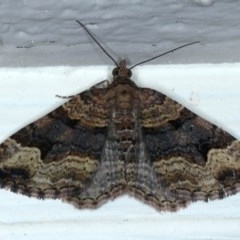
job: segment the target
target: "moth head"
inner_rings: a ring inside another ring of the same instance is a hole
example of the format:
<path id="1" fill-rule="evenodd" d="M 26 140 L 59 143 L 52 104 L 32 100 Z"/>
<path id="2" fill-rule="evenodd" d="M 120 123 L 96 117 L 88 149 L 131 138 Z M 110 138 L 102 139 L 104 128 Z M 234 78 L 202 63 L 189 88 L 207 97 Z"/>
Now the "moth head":
<path id="1" fill-rule="evenodd" d="M 112 74 L 114 78 L 119 77 L 125 77 L 130 78 L 132 75 L 132 71 L 129 69 L 125 69 L 123 73 L 119 67 L 117 67 L 113 69 Z"/>
<path id="2" fill-rule="evenodd" d="M 132 74 L 131 70 L 126 67 L 126 64 L 125 60 L 121 60 L 117 67 L 113 69 L 112 74 L 114 79 L 119 78 L 117 77 L 124 78 L 129 78 L 133 75 Z"/>

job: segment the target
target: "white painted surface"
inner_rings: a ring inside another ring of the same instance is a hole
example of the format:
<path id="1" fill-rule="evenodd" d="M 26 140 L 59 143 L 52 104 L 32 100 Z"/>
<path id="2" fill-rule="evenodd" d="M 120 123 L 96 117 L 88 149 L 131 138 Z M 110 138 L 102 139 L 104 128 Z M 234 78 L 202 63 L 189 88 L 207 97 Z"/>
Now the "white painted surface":
<path id="1" fill-rule="evenodd" d="M 160 213 L 151 208 L 131 198 L 125 196 L 108 203 L 97 210 L 78 210 L 68 204 L 55 200 L 42 201 L 11 193 L 5 190 L 0 190 L 0 239 L 79 239 L 158 239 L 240 239 L 240 194 L 236 195 L 223 200 L 206 203 L 198 202 L 176 213 Z M 240 64 L 221 64 L 217 65 L 197 65 L 145 66 L 134 69 L 132 78 L 139 86 L 154 88 L 174 98 L 211 121 L 227 130 L 240 139 L 240 93 Z M 1 111 L 0 126 L 0 142 L 11 134 L 28 123 L 38 118 L 64 102 L 54 96 L 57 94 L 62 95 L 71 95 L 84 90 L 106 78 L 110 78 L 112 67 L 91 67 L 75 68 L 66 67 L 48 68 L 0 68 L 0 107 Z"/>

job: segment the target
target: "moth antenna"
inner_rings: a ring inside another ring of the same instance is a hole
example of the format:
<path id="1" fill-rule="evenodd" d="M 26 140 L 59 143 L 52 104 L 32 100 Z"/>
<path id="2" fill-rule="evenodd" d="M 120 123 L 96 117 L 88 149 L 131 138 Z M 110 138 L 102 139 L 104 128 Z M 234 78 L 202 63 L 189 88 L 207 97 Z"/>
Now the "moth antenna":
<path id="1" fill-rule="evenodd" d="M 151 58 L 140 62 L 136 64 L 129 68 L 130 69 L 132 69 L 137 66 L 142 64 L 153 60 L 162 56 L 167 55 L 167 54 L 175 51 L 185 47 L 188 46 L 198 43 L 201 43 L 198 41 L 194 42 L 193 42 L 185 44 L 173 49 L 163 53 Z"/>
<path id="2" fill-rule="evenodd" d="M 92 34 L 83 23 L 82 23 L 78 20 L 75 21 L 88 33 L 88 34 L 94 41 L 102 50 L 114 63 L 117 67 L 119 67 L 117 63 L 113 57 L 109 54 L 99 42 Z"/>

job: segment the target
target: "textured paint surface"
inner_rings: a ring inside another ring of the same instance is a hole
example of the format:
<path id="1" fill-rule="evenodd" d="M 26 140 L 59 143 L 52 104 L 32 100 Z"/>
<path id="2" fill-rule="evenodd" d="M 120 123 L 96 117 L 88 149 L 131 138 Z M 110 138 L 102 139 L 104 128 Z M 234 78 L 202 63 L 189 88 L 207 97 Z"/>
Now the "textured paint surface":
<path id="1" fill-rule="evenodd" d="M 183 1 L 175 0 L 153 0 L 149 1 L 135 0 L 130 2 L 126 0 L 116 1 L 101 0 L 79 1 L 72 0 L 64 1 L 53 0 L 39 3 L 31 0 L 21 0 L 17 1 L 1 1 L 0 6 L 0 34 L 1 52 L 0 65 L 9 67 L 42 66 L 81 66 L 109 64 L 109 60 L 94 48 L 86 35 L 74 20 L 80 20 L 115 54 L 115 58 L 128 58 L 132 64 L 186 43 L 195 41 L 199 41 L 202 43 L 191 48 L 182 50 L 172 56 L 170 55 L 151 63 L 154 64 L 213 63 L 240 62 L 239 23 L 240 1 L 236 0 L 227 1 L 223 0 L 212 1 L 200 0 L 187 0 Z"/>

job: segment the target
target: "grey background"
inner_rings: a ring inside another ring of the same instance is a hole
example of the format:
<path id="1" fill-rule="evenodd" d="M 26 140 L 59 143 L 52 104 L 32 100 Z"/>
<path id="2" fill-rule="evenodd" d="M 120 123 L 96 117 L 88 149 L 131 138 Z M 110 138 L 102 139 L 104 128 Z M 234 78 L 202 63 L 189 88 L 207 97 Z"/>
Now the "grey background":
<path id="1" fill-rule="evenodd" d="M 152 62 L 152 64 L 195 63 L 207 63 L 240 62 L 240 33 L 239 26 L 240 0 L 151 0 L 147 1 L 139 0 L 123 0 L 119 1 L 101 0 L 53 0 L 49 1 L 15 0 L 1 0 L 0 5 L 0 66 L 24 67 L 29 66 L 55 66 L 66 65 L 70 66 L 87 65 L 103 65 L 112 63 L 93 42 L 86 33 L 74 20 L 81 20 L 116 59 L 125 58 L 132 64 L 183 44 L 199 40 L 202 43 L 181 50 Z"/>

